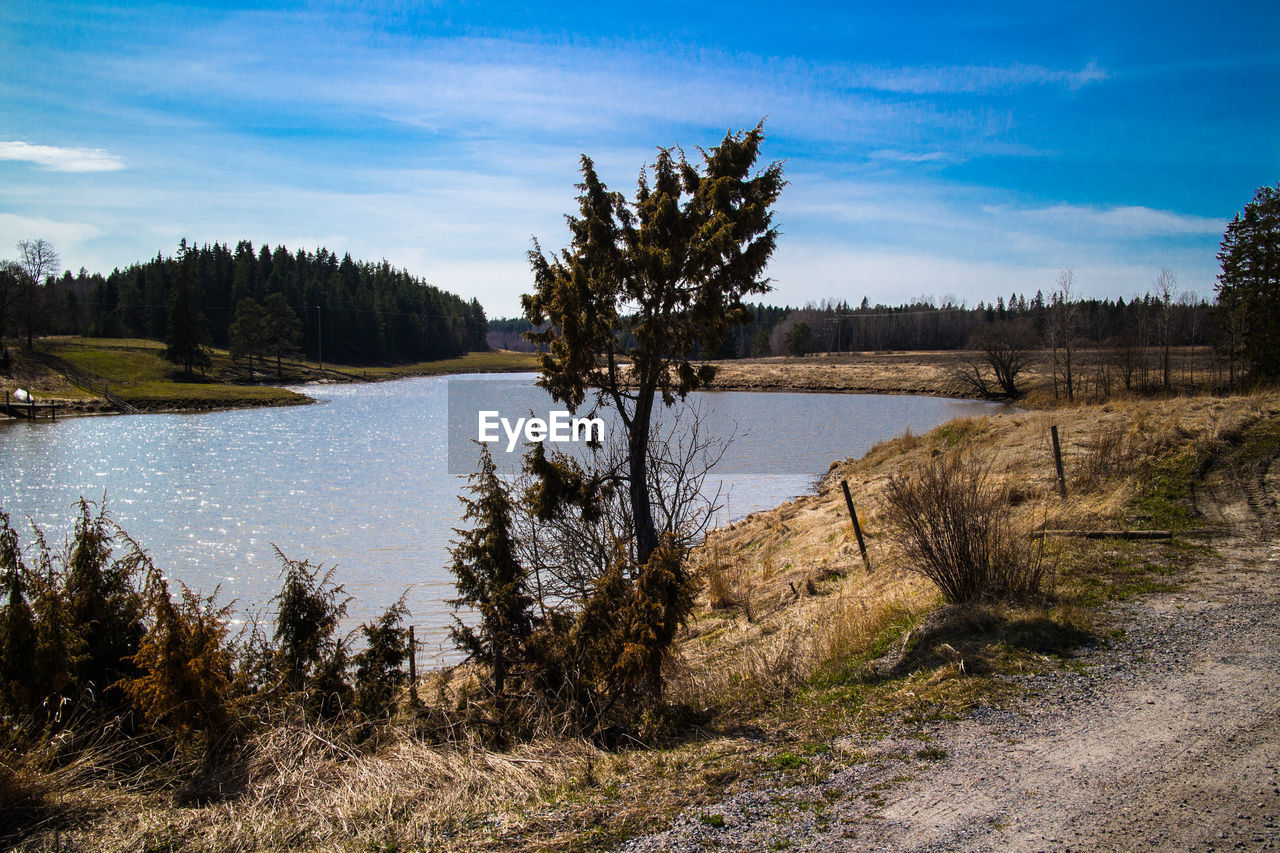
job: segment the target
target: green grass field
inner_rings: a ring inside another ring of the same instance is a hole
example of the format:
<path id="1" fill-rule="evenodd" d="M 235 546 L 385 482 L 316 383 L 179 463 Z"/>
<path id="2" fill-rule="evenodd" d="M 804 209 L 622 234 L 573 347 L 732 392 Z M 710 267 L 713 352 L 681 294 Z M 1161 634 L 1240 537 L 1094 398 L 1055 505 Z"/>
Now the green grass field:
<path id="1" fill-rule="evenodd" d="M 233 362 L 225 349 L 211 350 L 211 367 L 188 378 L 181 369 L 162 358 L 164 344 L 152 340 L 64 337 L 43 339 L 36 348 L 62 359 L 94 381 L 108 385 L 112 392 L 142 410 L 176 409 L 189 410 L 216 408 L 296 404 L 307 402 L 308 397 L 277 385 L 297 385 L 324 379 L 340 381 L 376 381 L 407 377 L 465 373 L 522 372 L 537 370 L 537 355 L 502 351 L 470 353 L 458 358 L 404 365 L 365 367 L 325 364 L 322 372 L 317 363 L 291 360 L 283 362 L 279 374 L 273 361 L 257 365 L 251 378 L 245 364 Z"/>

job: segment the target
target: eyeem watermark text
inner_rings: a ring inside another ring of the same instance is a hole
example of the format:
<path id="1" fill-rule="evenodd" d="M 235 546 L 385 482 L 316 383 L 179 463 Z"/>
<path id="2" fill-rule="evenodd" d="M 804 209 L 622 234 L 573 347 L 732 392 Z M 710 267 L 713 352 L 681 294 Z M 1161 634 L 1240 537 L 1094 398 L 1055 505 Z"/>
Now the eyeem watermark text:
<path id="1" fill-rule="evenodd" d="M 479 410 L 478 415 L 478 440 L 483 443 L 500 441 L 499 427 L 507 439 L 506 453 L 513 452 L 522 434 L 527 442 L 542 442 L 548 440 L 559 443 L 570 442 L 600 442 L 604 440 L 605 424 L 601 418 L 572 417 L 568 411 L 551 411 L 546 420 L 538 417 L 518 418 L 514 425 L 497 410 Z"/>

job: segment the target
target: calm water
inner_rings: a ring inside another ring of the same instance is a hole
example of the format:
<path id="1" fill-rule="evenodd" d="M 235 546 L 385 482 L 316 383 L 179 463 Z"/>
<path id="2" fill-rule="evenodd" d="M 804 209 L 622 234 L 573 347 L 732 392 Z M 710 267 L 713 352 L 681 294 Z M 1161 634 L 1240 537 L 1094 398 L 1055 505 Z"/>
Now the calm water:
<path id="1" fill-rule="evenodd" d="M 442 650 L 453 588 L 447 568 L 447 547 L 460 513 L 457 497 L 466 480 L 447 473 L 447 384 L 445 378 L 423 378 L 376 384 L 301 388 L 321 405 L 194 414 L 67 418 L 54 423 L 0 422 L 0 503 L 27 544 L 31 539 L 24 517 L 29 516 L 56 545 L 69 533 L 76 499 L 106 500 L 111 517 L 148 551 L 163 572 L 205 592 L 221 586 L 220 600 L 235 600 L 241 610 L 266 603 L 276 590 L 279 568 L 273 545 L 290 557 L 338 566 L 336 577 L 353 597 L 351 624 L 373 617 L 408 589 L 408 603 L 428 650 Z M 735 518 L 806 492 L 834 459 L 860 455 L 874 443 L 911 429 L 919 433 L 955 416 L 991 411 L 991 404 L 905 396 L 724 392 L 698 395 L 719 424 L 736 424 L 738 435 L 719 467 L 730 513 Z M 548 400 L 529 377 L 513 377 L 528 398 Z"/>

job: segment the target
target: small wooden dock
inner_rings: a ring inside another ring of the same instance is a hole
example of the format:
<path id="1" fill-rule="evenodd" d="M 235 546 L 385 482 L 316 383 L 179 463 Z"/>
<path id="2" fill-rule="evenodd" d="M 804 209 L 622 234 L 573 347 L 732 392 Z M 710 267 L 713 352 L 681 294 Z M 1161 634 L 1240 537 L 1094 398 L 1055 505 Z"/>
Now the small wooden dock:
<path id="1" fill-rule="evenodd" d="M 33 399 L 22 401 L 11 398 L 10 393 L 5 391 L 3 401 L 0 405 L 0 413 L 11 417 L 32 420 L 42 417 L 46 417 L 50 420 L 56 420 L 56 404 L 49 402 L 37 402 Z"/>

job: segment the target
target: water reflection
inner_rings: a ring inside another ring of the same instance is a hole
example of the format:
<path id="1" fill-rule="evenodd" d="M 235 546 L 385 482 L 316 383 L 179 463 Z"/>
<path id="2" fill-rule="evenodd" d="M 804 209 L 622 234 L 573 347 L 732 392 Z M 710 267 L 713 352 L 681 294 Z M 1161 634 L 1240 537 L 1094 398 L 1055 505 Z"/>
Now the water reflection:
<path id="1" fill-rule="evenodd" d="M 21 529 L 25 515 L 42 527 L 55 545 L 63 541 L 78 497 L 107 501 L 112 518 L 149 552 L 163 572 L 205 592 L 221 586 L 221 600 L 234 599 L 241 610 L 264 605 L 277 589 L 279 565 L 273 545 L 290 557 L 340 566 L 336 576 L 352 596 L 350 624 L 373 617 L 408 589 L 413 620 L 429 646 L 442 647 L 453 587 L 446 568 L 448 543 L 459 516 L 458 494 L 464 479 L 447 474 L 447 379 L 423 378 L 376 384 L 301 388 L 320 405 L 194 414 L 67 418 L 54 423 L 0 423 L 0 505 Z M 927 398 L 816 394 L 722 392 L 700 395 L 717 416 L 739 424 L 739 434 L 720 470 L 729 508 L 735 518 L 805 492 L 833 459 L 859 455 L 876 442 L 909 428 L 920 432 L 952 417 L 990 410 L 988 404 Z"/>

